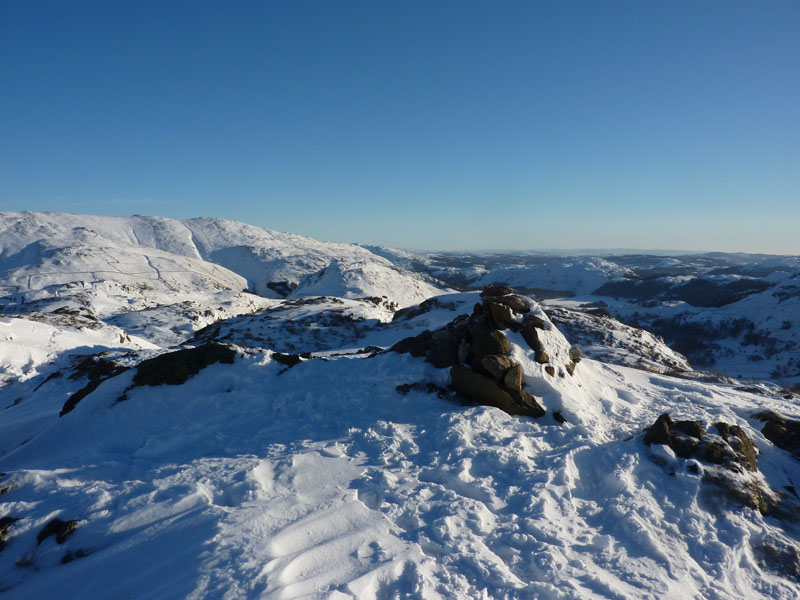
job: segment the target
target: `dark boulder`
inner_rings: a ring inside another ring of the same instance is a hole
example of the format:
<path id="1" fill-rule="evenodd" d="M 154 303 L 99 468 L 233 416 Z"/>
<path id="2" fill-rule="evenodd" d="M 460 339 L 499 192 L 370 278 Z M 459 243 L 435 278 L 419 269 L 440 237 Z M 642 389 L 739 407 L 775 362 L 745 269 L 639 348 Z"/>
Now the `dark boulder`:
<path id="1" fill-rule="evenodd" d="M 778 498 L 760 478 L 756 476 L 758 471 L 756 450 L 752 440 L 740 426 L 720 422 L 713 425 L 719 435 L 707 433 L 699 421 L 688 420 L 674 422 L 667 413 L 659 416 L 653 425 L 647 428 L 643 441 L 646 445 L 661 444 L 669 446 L 677 456 L 686 459 L 695 459 L 711 465 L 704 470 L 703 481 L 708 484 L 713 484 L 712 488 L 716 493 L 766 514 L 777 504 Z"/>
<path id="2" fill-rule="evenodd" d="M 523 322 L 521 332 L 524 339 L 531 349 L 537 352 L 544 350 L 544 346 L 540 340 L 537 332 L 537 328 L 526 318 Z"/>
<path id="3" fill-rule="evenodd" d="M 535 418 L 540 418 L 546 414 L 546 410 L 538 402 L 535 397 L 523 390 L 508 390 L 520 412 L 518 414 Z"/>
<path id="4" fill-rule="evenodd" d="M 456 310 L 456 303 L 444 303 L 436 298 L 430 298 L 417 305 L 406 307 L 396 311 L 393 316 L 392 322 L 408 320 L 436 309 Z"/>
<path id="5" fill-rule="evenodd" d="M 277 352 L 272 353 L 272 359 L 281 364 L 286 366 L 290 368 L 302 362 L 302 357 L 298 354 L 288 354 Z"/>
<path id="6" fill-rule="evenodd" d="M 12 524 L 20 519 L 14 517 L 8 516 L 0 517 L 0 551 L 6 546 L 6 542 L 8 538 L 9 530 Z"/>
<path id="7" fill-rule="evenodd" d="M 544 330 L 548 328 L 545 320 L 537 316 L 528 314 L 524 317 L 523 322 L 523 327 L 529 327 Z"/>
<path id="8" fill-rule="evenodd" d="M 40 531 L 37 536 L 37 545 L 42 543 L 48 537 L 55 535 L 58 544 L 63 544 L 66 540 L 66 538 L 74 532 L 78 524 L 77 520 L 64 521 L 60 519 L 56 518 L 48 522 Z"/>
<path id="9" fill-rule="evenodd" d="M 671 437 L 671 430 L 673 426 L 673 421 L 668 413 L 664 413 L 657 418 L 653 425 L 648 427 L 643 440 L 646 445 L 656 444 L 669 445 Z"/>
<path id="10" fill-rule="evenodd" d="M 431 344 L 426 356 L 426 360 L 438 368 L 444 368 L 458 364 L 463 362 L 460 350 L 462 342 L 466 335 L 466 327 L 462 325 L 460 326 L 448 326 L 433 333 L 431 337 Z"/>
<path id="11" fill-rule="evenodd" d="M 494 380 L 462 366 L 454 366 L 451 370 L 451 379 L 452 385 L 456 392 L 477 404 L 494 406 L 512 415 L 530 416 L 536 418 L 544 415 L 545 411 L 532 395 L 520 390 L 507 390 L 503 388 Z"/>
<path id="12" fill-rule="evenodd" d="M 696 439 L 702 439 L 706 434 L 706 432 L 700 421 L 696 420 L 681 420 L 674 423 L 674 427 L 676 430 Z"/>
<path id="13" fill-rule="evenodd" d="M 422 357 L 426 356 L 432 345 L 432 335 L 430 331 L 426 330 L 416 336 L 408 337 L 401 340 L 395 344 L 390 349 L 391 352 L 404 353 L 408 353 L 415 357 Z"/>
<path id="14" fill-rule="evenodd" d="M 540 364 L 545 364 L 550 362 L 550 358 L 548 353 L 542 350 L 535 352 L 535 361 Z"/>
<path id="15" fill-rule="evenodd" d="M 490 355 L 505 355 L 509 353 L 511 349 L 510 343 L 506 335 L 488 325 L 487 323 L 478 321 L 470 321 L 468 328 L 471 338 L 470 349 L 473 356 L 480 357 Z"/>
<path id="16" fill-rule="evenodd" d="M 490 297 L 494 298 L 495 297 L 505 296 L 514 293 L 514 290 L 510 287 L 506 285 L 489 285 L 483 289 L 480 295 L 483 298 Z"/>
<path id="17" fill-rule="evenodd" d="M 502 383 L 505 388 L 511 390 L 522 390 L 522 379 L 523 371 L 521 365 L 515 364 L 505 372 Z"/>
<path id="18" fill-rule="evenodd" d="M 749 470 L 754 471 L 758 471 L 757 460 L 757 451 L 752 440 L 740 426 L 718 422 L 713 425 L 733 450 L 736 458 L 734 460 Z"/>
<path id="19" fill-rule="evenodd" d="M 521 314 L 526 314 L 530 312 L 531 308 L 529 302 L 521 296 L 514 294 L 503 296 L 494 298 L 494 300 L 509 307 L 515 312 Z"/>
<path id="20" fill-rule="evenodd" d="M 474 367 L 478 367 L 474 370 L 481 372 L 490 376 L 498 382 L 502 382 L 507 371 L 516 364 L 513 359 L 507 356 L 499 355 L 489 355 L 476 359 Z"/>
<path id="21" fill-rule="evenodd" d="M 776 446 L 791 453 L 796 457 L 800 459 L 800 420 L 789 419 L 773 411 L 762 411 L 753 417 L 765 423 L 762 429 L 762 434 Z"/>
<path id="22" fill-rule="evenodd" d="M 696 458 L 714 464 L 724 465 L 737 470 L 739 466 L 751 471 L 757 471 L 757 456 L 755 446 L 741 427 L 720 422 L 713 425 L 721 437 L 709 436 L 699 421 L 691 420 L 673 421 L 668 413 L 663 413 L 646 431 L 643 442 L 647 445 L 662 444 L 670 446 L 677 455 L 683 458 Z"/>
<path id="23" fill-rule="evenodd" d="M 582 355 L 582 351 L 580 347 L 576 345 L 572 345 L 569 350 L 569 357 L 572 362 L 576 364 L 581 361 Z"/>
<path id="24" fill-rule="evenodd" d="M 236 356 L 236 351 L 229 346 L 217 343 L 211 343 L 193 348 L 189 348 L 163 354 L 144 361 L 137 366 L 134 378 L 134 387 L 143 385 L 154 386 L 165 384 L 172 385 L 180 385 L 209 365 L 217 363 L 232 364 Z"/>
<path id="25" fill-rule="evenodd" d="M 489 316 L 494 326 L 500 329 L 505 329 L 520 330 L 521 326 L 515 318 L 513 310 L 508 306 L 496 302 L 484 301 L 484 314 Z"/>

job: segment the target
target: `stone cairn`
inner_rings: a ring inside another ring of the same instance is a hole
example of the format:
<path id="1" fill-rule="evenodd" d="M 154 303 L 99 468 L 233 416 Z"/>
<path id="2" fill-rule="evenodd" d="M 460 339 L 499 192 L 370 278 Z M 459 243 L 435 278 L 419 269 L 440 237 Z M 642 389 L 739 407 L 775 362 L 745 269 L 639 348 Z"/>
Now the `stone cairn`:
<path id="1" fill-rule="evenodd" d="M 432 332 L 427 330 L 416 336 L 403 339 L 389 350 L 424 358 L 438 368 L 450 368 L 452 388 L 459 394 L 478 404 L 495 406 L 510 414 L 537 418 L 545 415 L 545 410 L 534 397 L 523 389 L 522 366 L 511 357 L 511 345 L 504 330 L 519 331 L 534 352 L 536 362 L 546 365 L 545 369 L 552 377 L 556 370 L 549 364 L 550 360 L 537 331 L 546 329 L 548 324 L 541 318 L 532 314 L 529 300 L 516 294 L 509 286 L 489 286 L 481 294 L 482 302 L 476 304 L 471 315 L 461 315 L 439 330 Z M 570 376 L 580 358 L 579 349 L 570 352 L 571 362 L 566 366 Z"/>

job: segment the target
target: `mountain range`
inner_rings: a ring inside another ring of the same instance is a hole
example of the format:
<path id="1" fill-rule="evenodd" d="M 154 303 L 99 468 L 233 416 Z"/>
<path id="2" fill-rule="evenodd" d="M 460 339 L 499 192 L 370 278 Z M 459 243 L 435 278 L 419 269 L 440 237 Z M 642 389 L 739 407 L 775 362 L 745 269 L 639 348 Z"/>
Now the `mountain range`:
<path id="1" fill-rule="evenodd" d="M 427 253 L 326 242 L 219 219 L 176 220 L 157 217 L 108 217 L 47 213 L 0 213 L 0 591 L 8 598 L 795 598 L 800 584 L 800 405 L 800 257 L 727 254 L 675 255 L 499 253 Z"/>

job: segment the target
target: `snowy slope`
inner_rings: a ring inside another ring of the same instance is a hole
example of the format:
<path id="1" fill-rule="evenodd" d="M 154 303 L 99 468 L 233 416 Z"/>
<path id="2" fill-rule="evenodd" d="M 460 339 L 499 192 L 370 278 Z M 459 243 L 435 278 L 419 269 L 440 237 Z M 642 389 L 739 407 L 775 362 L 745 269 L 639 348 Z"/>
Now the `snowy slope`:
<path id="1" fill-rule="evenodd" d="M 52 213 L 0 213 L 0 314 L 23 316 L 34 313 L 40 318 L 58 309 L 88 310 L 112 329 L 121 327 L 122 335 L 139 336 L 161 347 L 170 347 L 192 337 L 196 331 L 219 320 L 268 308 L 275 302 L 242 291 L 248 287 L 272 298 L 284 296 L 304 280 L 295 297 L 323 294 L 351 297 L 372 296 L 385 298 L 386 306 L 396 308 L 416 303 L 442 291 L 426 278 L 400 268 L 356 245 L 323 243 L 296 235 L 279 233 L 231 221 L 203 218 L 180 221 L 158 217 L 106 217 Z M 36 355 L 43 359 L 61 351 L 57 345 Z M 29 371 L 35 370 L 36 361 L 24 367 Z"/>
<path id="2" fill-rule="evenodd" d="M 714 467 L 677 457 L 665 446 L 645 446 L 641 432 L 665 411 L 677 419 L 698 419 L 707 427 L 716 420 L 740 425 L 758 446 L 758 480 L 778 491 L 800 484 L 800 462 L 765 438 L 751 415 L 764 407 L 800 418 L 793 401 L 582 360 L 572 376 L 549 376 L 519 333 L 507 332 L 513 358 L 523 366 L 525 386 L 549 411 L 543 419 L 513 417 L 495 408 L 466 405 L 446 389 L 449 373 L 409 354 L 330 352 L 289 365 L 253 335 L 262 329 L 268 313 L 277 326 L 294 322 L 300 310 L 335 310 L 335 299 L 314 303 L 289 300 L 290 309 L 236 318 L 237 356 L 232 364 L 210 364 L 182 385 L 136 386 L 132 369 L 105 380 L 60 419 L 57 412 L 82 381 L 41 376 L 0 388 L 0 405 L 10 405 L 0 423 L 0 469 L 5 470 L 3 516 L 15 517 L 0 555 L 0 575 L 7 597 L 254 598 L 795 598 L 798 584 L 791 573 L 800 533 L 780 512 L 765 516 L 722 495 L 703 476 Z M 451 294 L 393 321 L 362 301 L 341 300 L 342 309 L 375 319 L 360 331 L 359 344 L 386 347 L 423 329 L 433 330 L 474 309 L 478 294 Z M 571 346 L 535 304 L 531 305 L 543 324 L 539 334 L 555 364 L 565 360 Z M 55 516 L 77 527 L 60 545 L 54 537 L 36 537 Z M 308 340 L 308 328 L 285 331 L 300 347 Z M 786 493 L 787 508 L 797 511 L 798 502 Z"/>
<path id="3" fill-rule="evenodd" d="M 569 258 L 550 269 L 529 264 L 476 266 L 441 257 L 330 244 L 216 219 L 113 218 L 2 212 L 0 225 L 0 593 L 9 598 L 737 598 L 795 598 L 800 584 L 799 443 L 794 456 L 754 415 L 765 408 L 799 420 L 798 396 L 765 384 L 711 384 L 651 372 L 687 369 L 686 361 L 655 336 L 601 315 L 543 308 L 530 299 L 465 292 L 440 295 L 429 279 L 403 270 L 425 260 L 478 279 L 519 281 L 523 286 L 589 290 L 598 281 L 624 275 L 626 266 Z M 790 259 L 781 258 L 769 273 L 753 267 L 774 286 L 717 309 L 672 302 L 652 307 L 660 316 L 688 314 L 687 319 L 753 319 L 748 346 L 743 331 L 735 343 L 765 354 L 764 330 L 788 346 L 760 361 L 773 369 L 791 358 L 800 287 Z M 473 352 L 484 325 L 509 343 L 494 359 L 512 361 L 520 386 L 547 410 L 541 418 L 512 416 L 492 406 L 477 406 L 455 393 L 457 369 L 435 367 L 414 344 L 448 344 L 448 332 L 467 331 L 454 360 L 463 371 L 478 373 Z M 662 413 L 701 436 L 647 440 Z M 688 269 L 685 259 L 627 258 L 655 269 Z M 609 299 L 609 312 L 642 311 L 642 305 Z M 713 269 L 723 259 L 698 257 Z M 241 292 L 246 285 L 273 298 Z M 740 457 L 753 461 L 754 469 L 741 468 Z M 738 274 L 716 273 L 727 282 Z"/>
<path id="4" fill-rule="evenodd" d="M 494 268 L 488 273 L 476 279 L 472 284 L 479 288 L 498 281 L 513 287 L 535 289 L 542 289 L 569 291 L 579 295 L 590 294 L 605 283 L 623 278 L 632 274 L 630 270 L 600 257 L 555 257 L 540 264 Z"/>
<path id="5" fill-rule="evenodd" d="M 120 328 L 108 325 L 90 315 L 88 319 L 70 311 L 46 314 L 30 314 L 23 317 L 0 317 L 0 387 L 14 381 L 23 381 L 37 375 L 41 366 L 68 355 L 98 353 L 112 349 L 154 349 L 158 347 L 144 339 L 130 335 Z"/>
<path id="6" fill-rule="evenodd" d="M 590 310 L 576 310 L 573 306 L 580 303 L 565 301 L 554 301 L 547 304 L 548 314 L 573 342 L 579 344 L 585 356 L 597 359 L 603 362 L 645 369 L 663 373 L 674 372 L 687 372 L 692 370 L 686 358 L 668 347 L 663 340 L 645 330 L 628 326 L 605 314 L 599 314 Z"/>
<path id="7" fill-rule="evenodd" d="M 351 262 L 334 260 L 323 269 L 304 278 L 290 296 L 294 298 L 313 296 L 333 296 L 345 298 L 372 297 L 386 297 L 400 308 L 419 303 L 432 296 L 439 294 L 442 290 L 436 287 L 419 277 L 412 277 L 406 272 L 400 270 L 387 262 L 367 261 Z"/>
<path id="8" fill-rule="evenodd" d="M 747 379 L 776 381 L 785 386 L 800 386 L 800 274 L 782 275 L 773 287 L 721 307 L 696 307 L 683 302 L 662 302 L 645 305 L 629 301 L 606 299 L 609 311 L 622 320 L 657 332 L 671 343 L 682 344 L 695 355 L 690 357 L 695 366 L 716 370 L 724 375 Z"/>
<path id="9" fill-rule="evenodd" d="M 242 223 L 212 218 L 197 218 L 184 221 L 149 216 L 109 217 L 55 213 L 0 213 L 0 273 L 6 285 L 19 289 L 40 289 L 46 285 L 71 281 L 109 280 L 126 282 L 144 279 L 162 281 L 164 286 L 203 283 L 219 288 L 240 290 L 247 286 L 262 296 L 277 297 L 297 285 L 303 277 L 325 268 L 333 261 L 361 262 L 391 268 L 390 262 L 357 245 L 320 242 L 294 234 L 280 233 Z M 424 281 L 413 272 L 396 269 L 398 279 L 405 276 L 413 287 Z M 379 295 L 391 295 L 392 290 L 388 289 Z"/>

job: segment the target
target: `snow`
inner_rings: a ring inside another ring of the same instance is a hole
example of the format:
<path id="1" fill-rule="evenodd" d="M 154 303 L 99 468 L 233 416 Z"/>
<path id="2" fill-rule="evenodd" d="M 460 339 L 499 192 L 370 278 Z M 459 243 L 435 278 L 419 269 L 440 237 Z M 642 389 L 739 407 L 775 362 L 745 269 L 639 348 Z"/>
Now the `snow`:
<path id="1" fill-rule="evenodd" d="M 0 386 L 11 381 L 23 381 L 37 375 L 39 367 L 60 357 L 77 354 L 98 353 L 106 350 L 120 348 L 130 350 L 159 348 L 143 338 L 127 335 L 123 330 L 111 326 L 81 327 L 63 326 L 29 319 L 0 317 Z"/>
<path id="2" fill-rule="evenodd" d="M 386 279 L 391 285 L 405 279 L 418 290 L 413 297 L 440 293 L 442 288 L 431 285 L 422 277 L 410 271 L 393 266 L 389 261 L 358 245 L 320 242 L 294 234 L 281 233 L 225 219 L 199 218 L 182 221 L 150 216 L 110 217 L 56 213 L 7 213 L 0 213 L 0 272 L 7 271 L 4 284 L 20 289 L 40 289 L 48 285 L 78 281 L 116 281 L 127 283 L 148 279 L 157 287 L 178 288 L 192 287 L 197 290 L 209 287 L 239 291 L 246 287 L 265 297 L 279 296 L 268 284 L 281 282 L 294 287 L 305 277 L 339 261 L 362 264 L 364 269 L 391 271 L 394 275 Z M 375 289 L 375 283 L 366 285 L 374 292 L 392 297 L 393 287 Z M 360 283 L 357 279 L 349 281 L 359 290 Z"/>
<path id="3" fill-rule="evenodd" d="M 374 351 L 472 312 L 477 292 L 440 294 L 422 310 L 395 317 L 393 303 L 417 302 L 435 293 L 423 277 L 410 277 L 379 259 L 360 260 L 315 242 L 329 254 L 303 263 L 305 238 L 239 226 L 242 238 L 235 241 L 231 222 L 145 218 L 86 218 L 79 233 L 69 218 L 25 214 L 7 219 L 0 260 L 6 269 L 0 326 L 0 495 L 0 516 L 16 517 L 0 554 L 0 589 L 7 598 L 520 598 L 797 598 L 798 583 L 774 559 L 800 543 L 797 525 L 780 514 L 764 516 L 723 496 L 704 480 L 704 470 L 716 467 L 678 456 L 667 446 L 644 446 L 641 433 L 661 415 L 740 425 L 757 445 L 760 476 L 795 514 L 800 505 L 787 490 L 800 488 L 800 462 L 765 438 L 752 414 L 767 409 L 800 419 L 797 401 L 732 384 L 713 384 L 582 358 L 572 376 L 565 373 L 571 342 L 548 318 L 547 308 L 531 301 L 532 311 L 546 323 L 538 333 L 557 372 L 551 377 L 519 334 L 506 331 L 526 388 L 548 412 L 538 420 L 510 416 L 496 408 L 463 404 L 458 397 L 396 387 L 424 381 L 446 388 L 450 373 L 411 355 Z M 88 354 L 131 367 L 157 354 L 211 341 L 234 344 L 235 363 L 209 365 L 182 385 L 135 386 L 132 368 L 102 381 L 70 412 L 59 418 L 63 403 L 91 381 L 75 365 Z M 47 263 L 70 272 L 81 262 L 96 272 L 101 247 L 126 264 L 157 256 L 187 269 L 172 277 L 146 270 L 137 278 L 60 279 L 65 272 L 29 289 L 23 275 Z M 238 276 L 251 282 L 255 272 L 235 273 L 208 259 L 249 247 L 245 253 L 299 284 L 289 299 L 265 298 L 240 292 Z M 54 517 L 79 523 L 63 544 L 50 537 L 37 544 L 37 533 Z M 773 305 L 758 293 L 736 303 L 735 312 Z M 275 352 L 311 353 L 292 368 L 280 362 Z M 624 348 L 635 334 L 622 326 L 614 331 Z M 681 358 L 647 337 L 648 346 L 677 361 Z M 788 297 L 781 304 L 790 315 L 797 299 Z M 277 251 L 257 245 L 272 235 Z"/>
<path id="4" fill-rule="evenodd" d="M 514 418 L 494 408 L 464 406 L 419 392 L 398 395 L 395 386 L 423 379 L 445 384 L 448 374 L 408 355 L 340 356 L 308 360 L 288 370 L 274 361 L 270 350 L 247 351 L 232 365 L 212 365 L 182 386 L 130 389 L 124 402 L 115 401 L 131 382 L 130 371 L 107 381 L 62 419 L 54 418 L 24 446 L 3 445 L 0 464 L 7 472 L 6 514 L 24 514 L 0 560 L 11 598 L 64 597 L 64 590 L 80 590 L 81 597 L 102 595 L 152 597 L 376 598 L 394 594 L 428 598 L 465 597 L 794 597 L 795 584 L 764 571 L 754 562 L 752 540 L 785 535 L 777 525 L 747 509 L 733 507 L 721 516 L 684 460 L 672 457 L 672 472 L 650 458 L 638 435 L 661 412 L 669 410 L 678 418 L 722 419 L 748 426 L 747 415 L 764 407 L 797 414 L 797 409 L 721 386 L 710 386 L 582 360 L 573 378 L 546 379 L 515 336 L 514 357 L 523 362 L 527 384 L 550 410 L 561 410 L 569 423 Z M 773 486 L 800 482 L 800 468 L 751 428 Z M 37 547 L 32 536 L 54 515 L 79 519 L 80 526 L 62 547 L 50 538 Z M 51 401 L 56 381 L 25 397 L 29 414 Z M 567 341 L 552 327 L 546 345 L 568 351 Z M 63 554 L 81 549 L 89 555 L 61 566 Z M 31 567 L 16 567 L 19 557 L 28 557 Z"/>
<path id="5" fill-rule="evenodd" d="M 400 308 L 419 303 L 432 296 L 439 294 L 442 290 L 419 278 L 412 278 L 389 263 L 383 264 L 376 261 L 353 263 L 335 260 L 322 270 L 306 277 L 289 296 L 293 298 L 313 296 L 332 296 L 345 298 L 378 297 L 391 293 L 391 300 Z"/>
<path id="6" fill-rule="evenodd" d="M 514 266 L 493 270 L 476 281 L 474 285 L 483 286 L 499 281 L 514 287 L 530 287 L 572 291 L 578 294 L 589 294 L 609 281 L 620 279 L 631 274 L 629 270 L 599 257 L 575 257 L 559 259 L 540 264 L 528 266 Z"/>

